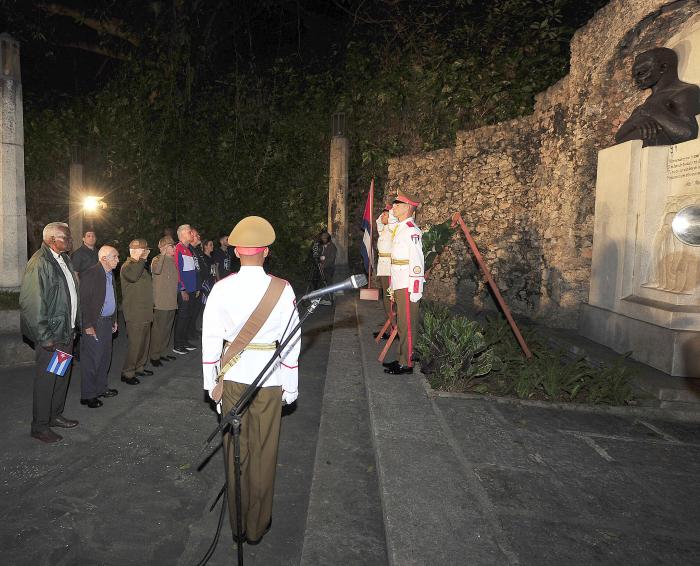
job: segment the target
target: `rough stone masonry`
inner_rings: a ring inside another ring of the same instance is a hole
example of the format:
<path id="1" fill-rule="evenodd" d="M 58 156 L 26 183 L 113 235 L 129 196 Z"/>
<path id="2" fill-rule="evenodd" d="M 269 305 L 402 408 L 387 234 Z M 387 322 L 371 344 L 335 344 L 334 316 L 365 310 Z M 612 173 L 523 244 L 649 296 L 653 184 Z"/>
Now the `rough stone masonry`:
<path id="1" fill-rule="evenodd" d="M 696 24 L 700 7 L 698 0 L 613 0 L 574 35 L 571 44 L 570 74 L 537 97 L 533 115 L 470 131 L 459 132 L 454 147 L 390 160 L 388 190 L 394 192 L 399 186 L 422 195 L 424 204 L 418 218 L 422 228 L 446 220 L 455 211 L 461 211 L 512 310 L 563 327 L 576 327 L 580 305 L 587 300 L 591 263 L 597 151 L 614 144 L 614 130 L 648 94 L 635 90 L 630 71 L 635 54 L 662 45 L 683 29 Z M 463 237 L 455 237 L 430 277 L 425 297 L 468 307 L 488 307 L 491 300 L 471 260 Z"/>

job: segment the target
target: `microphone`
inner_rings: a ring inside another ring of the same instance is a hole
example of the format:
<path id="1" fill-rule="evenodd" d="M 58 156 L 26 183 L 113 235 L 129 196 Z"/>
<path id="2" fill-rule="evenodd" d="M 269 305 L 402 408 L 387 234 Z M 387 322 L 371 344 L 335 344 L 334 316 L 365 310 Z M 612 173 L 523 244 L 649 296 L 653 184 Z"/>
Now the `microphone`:
<path id="1" fill-rule="evenodd" d="M 312 299 L 343 290 L 357 289 L 366 285 L 368 281 L 366 275 L 362 274 L 355 274 L 346 280 L 341 282 L 318 289 L 303 296 L 300 300 Z"/>

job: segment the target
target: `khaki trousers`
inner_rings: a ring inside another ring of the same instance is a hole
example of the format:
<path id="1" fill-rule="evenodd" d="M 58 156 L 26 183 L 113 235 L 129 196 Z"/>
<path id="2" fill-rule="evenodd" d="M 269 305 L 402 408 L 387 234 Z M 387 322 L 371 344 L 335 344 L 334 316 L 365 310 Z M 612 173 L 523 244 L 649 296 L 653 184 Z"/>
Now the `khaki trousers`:
<path id="1" fill-rule="evenodd" d="M 158 360 L 163 356 L 167 349 L 172 331 L 176 310 L 166 310 L 154 309 L 154 317 L 153 324 L 151 329 L 149 357 L 152 360 Z"/>
<path id="2" fill-rule="evenodd" d="M 126 321 L 128 344 L 122 372 L 125 377 L 134 377 L 135 373 L 143 370 L 147 359 L 150 336 L 150 332 L 151 322 L 132 322 Z"/>
<path id="3" fill-rule="evenodd" d="M 387 291 L 390 286 L 390 276 L 379 276 L 383 304 L 384 308 L 387 318 L 389 318 L 391 311 L 391 301 L 388 295 Z"/>
<path id="4" fill-rule="evenodd" d="M 243 526 L 242 530 L 249 540 L 257 540 L 262 536 L 271 520 L 282 405 L 282 388 L 278 386 L 260 388 L 242 416 L 240 439 L 242 513 Z M 228 432 L 224 437 L 224 443 L 227 483 L 227 492 L 230 522 L 232 533 L 236 534 L 235 480 L 234 469 L 234 448 L 232 435 Z M 228 413 L 246 389 L 246 384 L 230 381 L 224 381 L 222 404 L 222 414 Z"/>
<path id="5" fill-rule="evenodd" d="M 412 356 L 418 335 L 420 320 L 419 302 L 410 302 L 408 288 L 394 290 L 394 298 L 397 314 L 397 322 L 399 339 L 399 363 L 404 366 L 413 366 Z"/>

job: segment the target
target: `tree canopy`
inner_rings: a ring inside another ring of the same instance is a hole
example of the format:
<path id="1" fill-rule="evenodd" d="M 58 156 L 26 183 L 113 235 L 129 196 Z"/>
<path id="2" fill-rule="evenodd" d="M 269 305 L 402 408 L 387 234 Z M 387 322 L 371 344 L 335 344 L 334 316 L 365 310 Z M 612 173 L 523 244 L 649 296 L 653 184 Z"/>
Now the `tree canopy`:
<path id="1" fill-rule="evenodd" d="M 71 150 L 81 148 L 89 182 L 106 196 L 108 220 L 100 237 L 124 243 L 139 235 L 153 241 L 165 227 L 189 221 L 212 238 L 229 231 L 238 218 L 254 213 L 268 217 L 279 232 L 274 254 L 282 269 L 292 272 L 312 236 L 326 221 L 330 115 L 343 111 L 351 144 L 351 205 L 356 205 L 374 175 L 381 189 L 389 157 L 451 145 L 456 131 L 502 121 L 531 111 L 534 96 L 567 73 L 569 38 L 605 2 L 598 0 L 255 0 L 64 0 L 60 3 L 1 0 L 4 29 L 21 41 L 25 99 L 26 175 L 28 210 L 35 225 L 67 217 L 67 173 Z"/>

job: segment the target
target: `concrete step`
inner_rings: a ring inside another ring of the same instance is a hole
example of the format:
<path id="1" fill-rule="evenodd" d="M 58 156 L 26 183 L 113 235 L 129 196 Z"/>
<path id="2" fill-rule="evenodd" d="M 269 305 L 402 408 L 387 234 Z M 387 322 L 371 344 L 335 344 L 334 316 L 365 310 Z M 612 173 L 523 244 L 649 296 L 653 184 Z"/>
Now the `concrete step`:
<path id="1" fill-rule="evenodd" d="M 383 566 L 387 564 L 386 546 L 375 458 L 372 443 L 368 406 L 356 327 L 354 304 L 351 297 L 339 297 L 336 302 L 334 322 L 324 392 L 320 424 L 301 560 L 300 564 L 358 564 Z"/>
<path id="2" fill-rule="evenodd" d="M 0 311 L 0 368 L 7 368 L 24 366 L 33 364 L 35 359 L 34 352 L 31 347 L 24 342 L 21 332 L 20 325 L 20 312 L 17 310 L 9 310 L 5 311 Z"/>
<path id="3" fill-rule="evenodd" d="M 659 388 L 658 397 L 662 402 L 677 402 L 689 404 L 696 404 L 700 405 L 700 382 L 696 389 Z"/>

